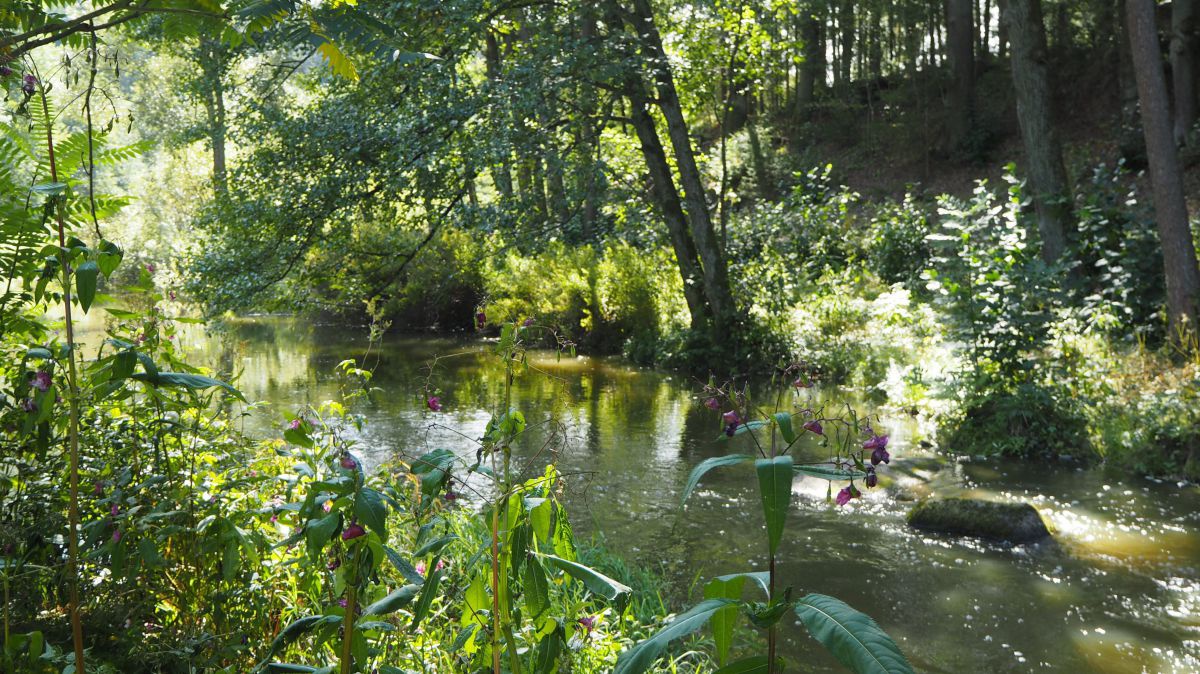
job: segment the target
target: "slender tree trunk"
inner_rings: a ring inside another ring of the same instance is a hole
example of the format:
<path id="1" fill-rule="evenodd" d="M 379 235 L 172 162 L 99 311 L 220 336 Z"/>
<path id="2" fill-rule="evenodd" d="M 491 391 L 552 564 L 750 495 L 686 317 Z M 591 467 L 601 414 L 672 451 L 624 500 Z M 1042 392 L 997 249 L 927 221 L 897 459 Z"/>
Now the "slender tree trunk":
<path id="1" fill-rule="evenodd" d="M 1119 118 L 1118 145 L 1120 156 L 1131 170 L 1140 170 L 1146 166 L 1146 153 L 1144 137 L 1141 127 L 1141 119 L 1138 107 L 1138 95 L 1127 23 L 1122 17 L 1119 23 L 1119 36 L 1117 70 L 1120 114 Z M 1126 12 L 1125 0 L 1117 0 L 1117 10 L 1123 18 Z"/>
<path id="2" fill-rule="evenodd" d="M 204 85 L 210 88 L 205 92 L 208 129 L 212 155 L 212 179 L 215 191 L 223 194 L 227 188 L 226 153 L 227 130 L 224 79 L 227 56 L 224 45 L 218 41 L 205 38 L 200 42 L 200 59 L 204 76 Z"/>
<path id="3" fill-rule="evenodd" d="M 736 311 L 729 284 L 726 259 L 714 231 L 688 129 L 659 33 L 655 24 L 649 0 L 632 0 L 634 31 L 640 38 L 653 67 L 658 97 L 657 103 L 666 121 L 668 133 L 673 148 L 693 238 L 700 256 L 705 282 L 705 293 L 711 307 L 718 333 L 730 326 Z"/>
<path id="4" fill-rule="evenodd" d="M 600 127 L 596 118 L 599 108 L 596 91 L 590 84 L 582 83 L 579 97 L 581 112 L 579 123 L 580 147 L 578 151 L 578 161 L 575 175 L 576 189 L 582 193 L 583 203 L 581 221 L 581 237 L 586 242 L 591 242 L 595 236 L 601 209 L 601 186 L 602 174 L 597 170 Z M 594 51 L 598 45 L 597 14 L 594 6 L 589 3 L 581 3 L 579 20 L 581 40 Z"/>
<path id="5" fill-rule="evenodd" d="M 854 53 L 854 46 L 856 33 L 855 28 L 855 0 L 840 0 L 838 22 L 840 33 L 840 45 L 838 79 L 839 84 L 844 88 L 849 86 L 852 78 L 852 65 Z"/>
<path id="6" fill-rule="evenodd" d="M 973 47 L 974 35 L 972 6 L 975 0 L 946 0 L 946 10 L 948 55 L 953 76 L 950 101 L 950 122 L 949 127 L 951 148 L 961 149 L 971 132 L 975 116 L 974 87 L 974 54 Z"/>
<path id="7" fill-rule="evenodd" d="M 492 31 L 488 30 L 485 34 L 485 72 L 494 87 L 498 86 L 501 78 L 501 59 L 499 45 L 495 35 Z M 491 167 L 490 171 L 497 190 L 503 199 L 511 199 L 513 195 L 513 180 L 509 165 L 508 158 L 504 156 L 498 164 Z"/>
<path id="8" fill-rule="evenodd" d="M 1036 211 L 1042 242 L 1042 258 L 1048 262 L 1058 261 L 1065 250 L 1071 223 L 1071 200 L 1060 142 L 1053 121 L 1050 76 L 1047 60 L 1047 52 L 1040 0 L 1006 0 L 1002 5 L 1002 19 L 1008 26 L 1012 46 L 1011 67 L 1019 120 L 1026 157 L 1028 182 Z"/>
<path id="9" fill-rule="evenodd" d="M 796 95 L 796 113 L 799 118 L 807 119 L 809 108 L 814 101 L 818 78 L 824 80 L 824 63 L 825 45 L 821 39 L 820 18 L 817 14 L 817 8 L 812 3 L 801 6 L 799 18 L 799 34 L 802 45 L 803 59 L 797 76 Z"/>
<path id="10" fill-rule="evenodd" d="M 1153 193 L 1156 219 L 1161 242 L 1172 338 L 1182 341 L 1194 339 L 1197 333 L 1196 323 L 1200 315 L 1200 272 L 1190 229 L 1179 161 L 1173 137 L 1169 104 L 1156 25 L 1154 0 L 1126 0 L 1126 15 L 1135 70 Z"/>
<path id="11" fill-rule="evenodd" d="M 883 76 L 883 42 L 882 13 L 881 8 L 876 7 L 868 12 L 868 16 L 870 21 L 869 30 L 870 41 L 869 45 L 867 63 L 868 76 L 877 87 Z"/>
<path id="12" fill-rule="evenodd" d="M 1174 96 L 1174 140 L 1179 145 L 1184 145 L 1187 141 L 1187 136 L 1197 119 L 1197 77 L 1200 73 L 1197 68 L 1197 60 L 1200 50 L 1200 21 L 1197 16 L 1200 0 L 1172 0 L 1172 23 L 1170 50 Z"/>
<path id="13" fill-rule="evenodd" d="M 651 179 L 651 193 L 667 227 L 682 279 L 685 298 L 689 309 L 692 327 L 699 329 L 708 322 L 709 314 L 704 289 L 704 280 L 698 255 L 674 181 L 670 167 L 653 118 L 648 109 L 648 98 L 641 82 L 631 75 L 625 82 L 625 89 L 630 101 L 632 124 L 640 142 L 642 152 Z"/>

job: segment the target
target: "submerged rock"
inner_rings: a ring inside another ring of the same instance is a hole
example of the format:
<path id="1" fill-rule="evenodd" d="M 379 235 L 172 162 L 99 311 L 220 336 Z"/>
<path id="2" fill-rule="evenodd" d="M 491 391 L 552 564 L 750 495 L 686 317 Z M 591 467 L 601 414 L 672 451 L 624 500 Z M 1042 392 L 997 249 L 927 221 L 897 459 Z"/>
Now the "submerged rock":
<path id="1" fill-rule="evenodd" d="M 1029 503 L 1006 503 L 964 498 L 928 499 L 917 503 L 909 513 L 908 523 L 915 528 L 943 533 L 1017 543 L 1033 542 L 1049 537 L 1050 533 L 1037 510 Z"/>

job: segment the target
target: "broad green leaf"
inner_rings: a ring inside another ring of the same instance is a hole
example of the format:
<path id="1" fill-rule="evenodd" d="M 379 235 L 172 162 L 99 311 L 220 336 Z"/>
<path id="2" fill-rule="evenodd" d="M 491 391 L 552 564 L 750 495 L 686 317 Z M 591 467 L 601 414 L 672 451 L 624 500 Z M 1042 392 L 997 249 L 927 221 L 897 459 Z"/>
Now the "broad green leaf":
<path id="1" fill-rule="evenodd" d="M 449 544 L 460 538 L 454 534 L 447 534 L 447 535 L 428 541 L 420 547 L 413 553 L 413 557 L 418 558 L 433 554 L 437 554 Z"/>
<path id="2" fill-rule="evenodd" d="M 718 669 L 712 674 L 766 674 L 769 670 L 769 660 L 767 656 L 753 656 L 736 661 Z M 783 671 L 781 665 L 776 671 Z"/>
<path id="3" fill-rule="evenodd" d="M 100 242 L 99 249 L 99 254 L 97 260 L 98 267 L 105 278 L 110 277 L 113 272 L 119 265 L 123 257 L 123 251 L 118 245 L 106 240 Z"/>
<path id="4" fill-rule="evenodd" d="M 873 619 L 835 598 L 819 594 L 809 594 L 795 603 L 795 611 L 815 639 L 821 643 L 844 665 L 857 674 L 911 674 L 913 669 L 895 643 L 877 624 Z"/>
<path id="5" fill-rule="evenodd" d="M 734 465 L 751 461 L 755 457 L 748 455 L 736 454 L 710 458 L 697 465 L 690 475 L 681 500 L 685 503 L 696 487 L 703 476 L 712 469 L 719 467 Z"/>
<path id="6" fill-rule="evenodd" d="M 586 566 L 551 555 L 537 553 L 539 557 L 547 561 L 551 565 L 584 583 L 588 590 L 611 601 L 621 604 L 627 599 L 632 592 L 631 588 L 596 571 Z"/>
<path id="7" fill-rule="evenodd" d="M 722 665 L 726 662 L 732 642 L 734 629 L 738 614 L 737 605 L 731 605 L 715 611 L 711 618 L 712 628 L 718 664 Z M 726 579 L 716 578 L 708 582 L 704 589 L 704 599 L 727 599 L 735 601 L 740 600 L 743 587 L 745 583 L 745 576 L 736 575 Z"/>
<path id="8" fill-rule="evenodd" d="M 855 479 L 862 479 L 866 477 L 866 473 L 861 471 L 850 469 L 841 469 L 823 465 L 794 465 L 793 469 L 796 473 L 832 481 L 841 481 Z"/>
<path id="9" fill-rule="evenodd" d="M 716 580 L 728 581 L 732 579 L 741 577 L 752 580 L 760 587 L 764 594 L 769 595 L 770 574 L 766 571 L 760 572 L 748 572 L 729 574 L 718 576 Z"/>
<path id="10" fill-rule="evenodd" d="M 201 390 L 214 387 L 221 387 L 242 401 L 246 400 L 241 392 L 227 383 L 202 375 L 188 373 L 168 372 L 160 372 L 154 373 L 147 372 L 134 374 L 132 378 L 157 386 L 179 387 L 194 390 Z"/>
<path id="11" fill-rule="evenodd" d="M 529 618 L 536 620 L 549 608 L 549 587 L 545 572 L 541 565 L 531 560 L 525 567 L 523 578 L 524 601 Z"/>
<path id="12" fill-rule="evenodd" d="M 395 590 L 383 598 L 369 605 L 363 609 L 363 616 L 380 615 L 388 615 L 410 604 L 420 591 L 422 586 L 414 584 L 409 584 Z"/>
<path id="13" fill-rule="evenodd" d="M 88 312 L 95 298 L 100 267 L 93 261 L 85 261 L 75 270 L 76 286 L 79 302 L 84 313 Z"/>
<path id="14" fill-rule="evenodd" d="M 619 657 L 612 674 L 642 674 L 650 670 L 654 663 L 672 641 L 695 632 L 704 626 L 716 612 L 736 603 L 726 599 L 708 599 L 698 604 L 675 619 L 649 638 L 635 645 Z"/>
<path id="15" fill-rule="evenodd" d="M 419 585 L 424 582 L 424 578 L 420 575 L 415 567 L 407 561 L 395 550 L 389 547 L 384 546 L 385 555 L 391 563 L 403 577 L 411 583 Z"/>
<path id="16" fill-rule="evenodd" d="M 324 624 L 337 622 L 341 620 L 338 616 L 308 615 L 295 620 L 282 630 L 275 638 L 271 644 L 266 657 L 269 658 L 281 648 L 294 641 L 304 634 Z"/>
<path id="17" fill-rule="evenodd" d="M 387 541 L 386 523 L 387 517 L 387 509 L 383 495 L 374 489 L 364 487 L 359 493 L 355 502 L 355 516 L 370 530 L 377 534 L 381 540 Z"/>
<path id="18" fill-rule="evenodd" d="M 781 540 L 791 502 L 793 473 L 792 456 L 782 455 L 769 459 L 760 459 L 755 462 L 756 471 L 758 475 L 762 503 L 768 531 L 769 553 L 775 555 Z"/>
<path id="19" fill-rule="evenodd" d="M 430 566 L 432 570 L 429 574 L 421 590 L 418 601 L 413 612 L 413 618 L 410 631 L 415 631 L 420 625 L 427 613 L 437 592 L 443 572 L 436 569 L 437 560 L 435 559 L 434 563 Z"/>
<path id="20" fill-rule="evenodd" d="M 796 436 L 793 427 L 791 414 L 784 412 L 776 412 L 774 417 L 779 428 L 784 441 L 789 445 L 795 442 Z"/>
<path id="21" fill-rule="evenodd" d="M 337 512 L 333 512 L 319 519 L 310 521 L 304 530 L 308 553 L 311 561 L 315 563 L 319 562 L 321 552 L 332 537 L 340 521 L 341 515 Z"/>

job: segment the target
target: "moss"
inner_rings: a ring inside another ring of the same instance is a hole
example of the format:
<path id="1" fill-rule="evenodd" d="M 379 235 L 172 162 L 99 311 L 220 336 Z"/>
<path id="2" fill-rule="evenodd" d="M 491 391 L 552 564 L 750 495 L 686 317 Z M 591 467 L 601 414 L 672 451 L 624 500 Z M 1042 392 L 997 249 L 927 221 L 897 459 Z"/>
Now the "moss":
<path id="1" fill-rule="evenodd" d="M 908 524 L 916 528 L 963 536 L 972 536 L 991 540 L 1021 543 L 1035 541 L 1047 537 L 1050 533 L 1037 510 L 1028 503 L 1003 503 L 973 499 L 954 498 L 924 500 L 915 505 L 908 515 Z"/>

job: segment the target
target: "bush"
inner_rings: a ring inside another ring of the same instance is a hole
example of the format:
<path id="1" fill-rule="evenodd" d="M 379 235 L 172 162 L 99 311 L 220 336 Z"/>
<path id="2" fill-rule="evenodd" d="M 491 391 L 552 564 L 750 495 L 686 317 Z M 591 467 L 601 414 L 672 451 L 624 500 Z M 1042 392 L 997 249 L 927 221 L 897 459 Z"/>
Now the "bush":
<path id="1" fill-rule="evenodd" d="M 931 250 L 927 237 L 931 233 L 928 210 L 910 191 L 901 202 L 887 200 L 877 207 L 871 220 L 868 242 L 868 259 L 872 270 L 888 283 L 902 283 L 911 289 L 915 289 L 922 273 L 928 268 L 931 256 Z"/>

